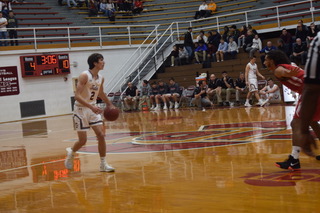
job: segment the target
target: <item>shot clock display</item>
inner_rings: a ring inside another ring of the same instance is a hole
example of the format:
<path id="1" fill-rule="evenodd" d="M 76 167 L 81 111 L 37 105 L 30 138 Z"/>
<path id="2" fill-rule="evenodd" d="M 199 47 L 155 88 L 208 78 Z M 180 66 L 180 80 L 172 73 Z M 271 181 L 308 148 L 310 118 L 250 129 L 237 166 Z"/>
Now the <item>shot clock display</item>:
<path id="1" fill-rule="evenodd" d="M 43 54 L 41 55 L 34 55 L 20 56 L 20 60 L 22 73 L 22 77 L 28 77 L 41 76 L 52 75 L 69 74 L 70 72 L 69 54 Z"/>

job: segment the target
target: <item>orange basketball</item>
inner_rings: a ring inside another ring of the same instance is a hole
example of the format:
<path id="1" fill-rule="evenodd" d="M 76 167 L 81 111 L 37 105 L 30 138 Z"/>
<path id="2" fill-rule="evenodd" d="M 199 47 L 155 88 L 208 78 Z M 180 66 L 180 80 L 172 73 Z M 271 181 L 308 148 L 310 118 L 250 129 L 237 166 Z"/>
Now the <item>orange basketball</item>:
<path id="1" fill-rule="evenodd" d="M 107 107 L 104 109 L 104 113 L 103 114 L 105 119 L 109 121 L 115 121 L 119 116 L 120 111 L 119 110 L 118 108 L 111 108 Z"/>

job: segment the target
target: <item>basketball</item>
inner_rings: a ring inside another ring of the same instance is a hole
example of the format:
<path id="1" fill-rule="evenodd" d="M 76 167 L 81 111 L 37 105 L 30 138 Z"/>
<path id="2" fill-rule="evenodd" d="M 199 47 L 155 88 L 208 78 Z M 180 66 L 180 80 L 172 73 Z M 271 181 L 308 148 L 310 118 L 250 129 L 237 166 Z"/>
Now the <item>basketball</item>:
<path id="1" fill-rule="evenodd" d="M 111 108 L 107 107 L 104 109 L 104 113 L 103 114 L 105 119 L 109 121 L 113 121 L 118 120 L 116 119 L 120 116 L 119 115 L 120 112 L 118 108 Z"/>

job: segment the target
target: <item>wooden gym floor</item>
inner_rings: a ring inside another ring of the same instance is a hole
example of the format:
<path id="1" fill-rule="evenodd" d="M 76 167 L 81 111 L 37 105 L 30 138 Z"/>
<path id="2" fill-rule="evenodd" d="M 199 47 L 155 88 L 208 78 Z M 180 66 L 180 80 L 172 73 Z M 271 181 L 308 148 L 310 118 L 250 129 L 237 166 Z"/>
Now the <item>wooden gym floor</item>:
<path id="1" fill-rule="evenodd" d="M 291 130 L 287 128 L 294 110 L 293 106 L 278 106 L 265 107 L 210 109 L 204 112 L 193 109 L 184 109 L 172 111 L 121 113 L 116 122 L 106 122 L 108 150 L 107 157 L 109 163 L 117 169 L 115 173 L 99 173 L 99 158 L 97 152 L 97 145 L 93 132 L 90 131 L 87 146 L 82 149 L 75 159 L 74 169 L 70 171 L 64 168 L 65 148 L 73 145 L 77 138 L 76 133 L 73 129 L 71 115 L 25 121 L 0 124 L 0 212 L 113 212 L 117 213 L 128 212 L 136 213 L 149 212 L 155 213 L 236 212 L 320 212 L 320 162 L 301 154 L 302 171 L 298 172 L 285 171 L 275 167 L 274 162 L 284 160 L 291 151 Z"/>

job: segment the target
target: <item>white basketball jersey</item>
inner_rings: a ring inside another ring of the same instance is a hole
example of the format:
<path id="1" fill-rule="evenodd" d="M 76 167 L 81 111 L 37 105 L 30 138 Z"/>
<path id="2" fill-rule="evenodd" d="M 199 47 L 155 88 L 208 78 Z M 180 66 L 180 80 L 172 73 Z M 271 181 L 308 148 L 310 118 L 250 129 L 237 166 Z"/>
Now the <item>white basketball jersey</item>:
<path id="1" fill-rule="evenodd" d="M 281 98 L 280 89 L 276 90 L 273 94 L 273 95 L 272 99 L 277 100 L 281 100 Z M 273 89 L 274 88 L 271 88 L 268 84 L 267 87 L 267 91 L 269 91 Z M 272 86 L 274 87 L 277 85 Z"/>
<path id="2" fill-rule="evenodd" d="M 248 64 L 249 66 L 248 79 L 257 79 L 257 66 L 256 62 L 255 64 L 251 64 L 250 61 Z"/>
<path id="3" fill-rule="evenodd" d="M 83 91 L 82 90 L 81 96 L 85 101 L 91 104 L 96 104 L 97 99 L 101 84 L 102 84 L 102 77 L 99 73 L 97 79 L 96 78 L 95 80 L 89 70 L 82 72 L 84 73 L 88 76 L 88 80 Z M 76 101 L 75 103 L 77 106 L 81 106 L 81 104 L 80 103 Z"/>

